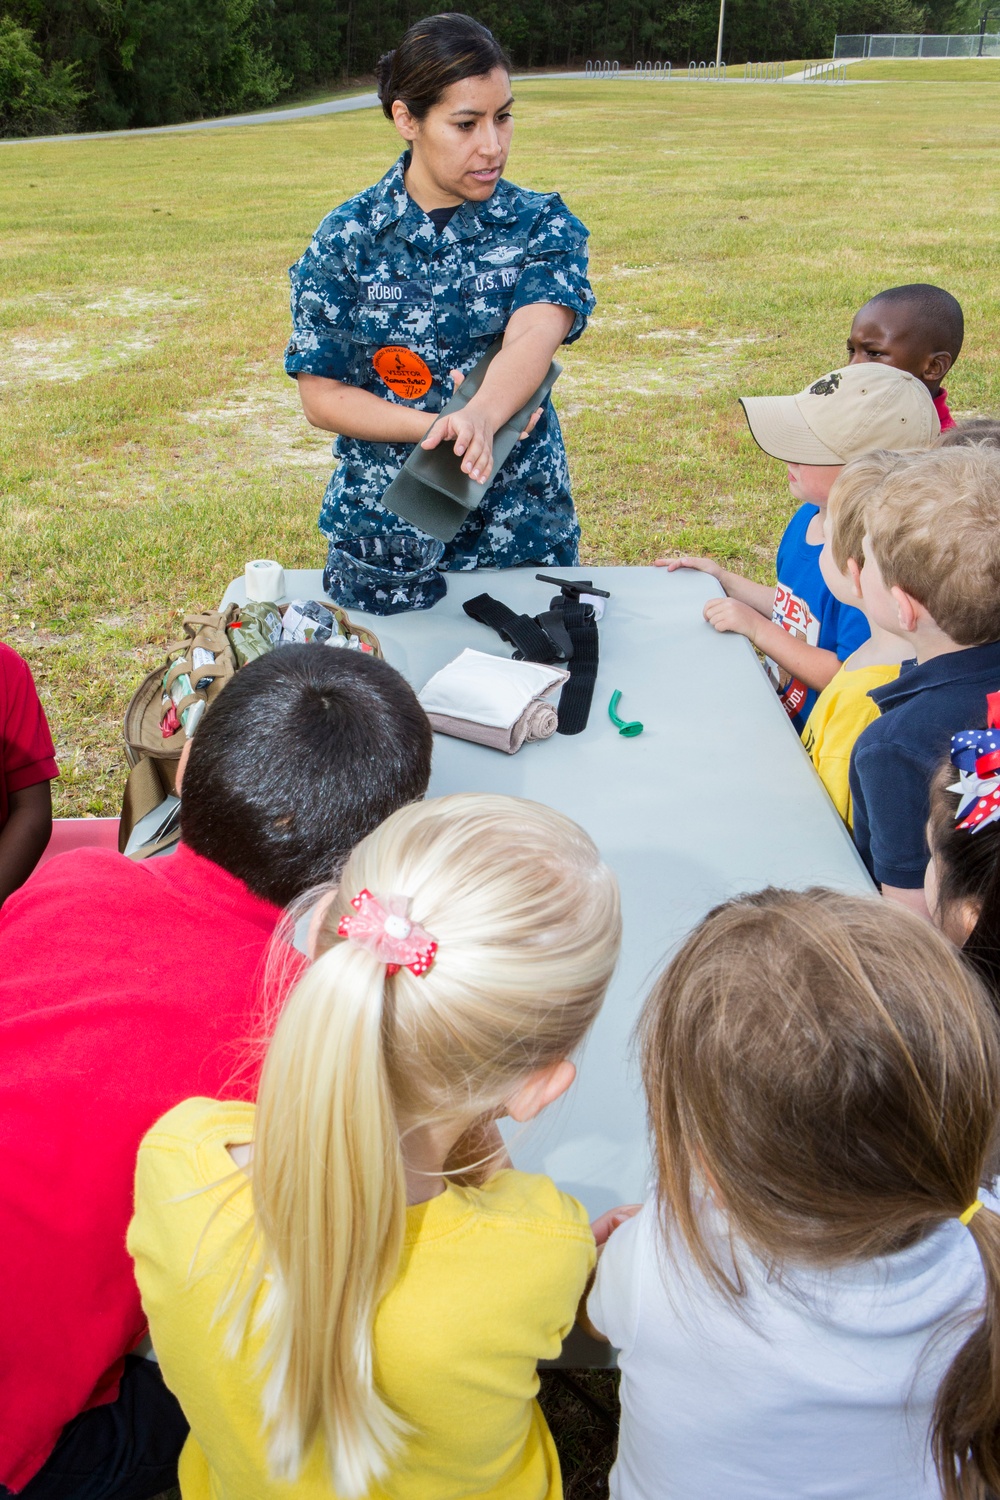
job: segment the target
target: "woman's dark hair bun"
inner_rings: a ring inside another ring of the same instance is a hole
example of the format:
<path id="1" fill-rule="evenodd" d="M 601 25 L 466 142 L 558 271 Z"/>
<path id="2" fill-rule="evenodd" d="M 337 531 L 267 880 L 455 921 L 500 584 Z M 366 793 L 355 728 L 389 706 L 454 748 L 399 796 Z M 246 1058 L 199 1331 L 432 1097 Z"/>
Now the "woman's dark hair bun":
<path id="1" fill-rule="evenodd" d="M 386 104 L 386 95 L 389 88 L 392 72 L 392 66 L 396 53 L 395 49 L 381 55 L 375 66 L 375 73 L 377 84 L 378 97 L 384 108 Z M 388 101 L 390 116 L 391 114 L 391 97 Z"/>
<path id="2" fill-rule="evenodd" d="M 410 26 L 395 49 L 381 56 L 376 66 L 379 99 L 386 117 L 391 119 L 393 102 L 401 100 L 415 119 L 423 119 L 451 85 L 469 77 L 483 77 L 498 67 L 510 72 L 510 60 L 491 32 L 470 16 L 455 11 L 426 17 Z"/>

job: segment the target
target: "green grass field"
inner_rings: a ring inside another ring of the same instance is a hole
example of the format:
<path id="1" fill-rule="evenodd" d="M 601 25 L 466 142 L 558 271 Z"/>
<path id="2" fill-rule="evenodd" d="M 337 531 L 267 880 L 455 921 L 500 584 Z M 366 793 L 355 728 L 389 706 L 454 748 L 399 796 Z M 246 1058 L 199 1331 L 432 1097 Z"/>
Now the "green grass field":
<path id="1" fill-rule="evenodd" d="M 374 111 L 291 124 L 89 143 L 16 144 L 0 147 L 0 634 L 30 659 L 54 728 L 63 775 L 55 795 L 60 814 L 116 812 L 123 778 L 119 717 L 136 682 L 160 656 L 181 612 L 215 603 L 249 556 L 276 556 L 288 566 L 320 566 L 325 552 L 314 522 L 330 465 L 328 443 L 307 428 L 280 362 L 288 331 L 286 270 L 326 210 L 382 174 L 397 152 L 392 128 Z M 791 391 L 841 360 L 852 311 L 876 289 L 904 281 L 930 279 L 955 291 L 967 309 L 967 348 L 948 387 L 959 412 L 984 412 L 998 404 L 1000 297 L 993 272 L 1000 87 L 947 84 L 850 88 L 536 82 L 518 85 L 518 127 L 508 175 L 535 188 L 558 188 L 589 227 L 598 310 L 588 334 L 568 352 L 556 400 L 565 426 L 588 562 L 642 563 L 666 548 L 704 549 L 767 578 L 789 505 L 781 467 L 757 452 L 735 402 L 740 393 Z"/>
<path id="2" fill-rule="evenodd" d="M 850 80 L 892 81 L 909 83 L 1000 84 L 1000 58 L 975 58 L 967 59 L 953 58 L 949 59 L 877 59 L 848 65 L 847 76 Z"/>

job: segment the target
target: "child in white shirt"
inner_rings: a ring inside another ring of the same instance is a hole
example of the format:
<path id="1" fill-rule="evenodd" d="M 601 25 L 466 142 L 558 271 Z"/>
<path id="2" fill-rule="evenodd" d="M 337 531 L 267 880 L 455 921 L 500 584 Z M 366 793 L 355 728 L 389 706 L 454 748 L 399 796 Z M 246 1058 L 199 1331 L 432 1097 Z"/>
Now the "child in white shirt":
<path id="1" fill-rule="evenodd" d="M 798 893 L 771 890 L 731 902 L 709 915 L 655 985 L 641 1022 L 643 1073 L 655 1141 L 656 1193 L 633 1218 L 618 1210 L 593 1227 L 606 1242 L 587 1308 L 591 1327 L 620 1349 L 622 1421 L 610 1492 L 614 1500 L 955 1500 L 1000 1485 L 1000 1202 L 981 1185 L 1000 1110 L 1000 1042 L 988 999 L 976 978 L 930 924 L 889 903 L 820 890 Z"/>

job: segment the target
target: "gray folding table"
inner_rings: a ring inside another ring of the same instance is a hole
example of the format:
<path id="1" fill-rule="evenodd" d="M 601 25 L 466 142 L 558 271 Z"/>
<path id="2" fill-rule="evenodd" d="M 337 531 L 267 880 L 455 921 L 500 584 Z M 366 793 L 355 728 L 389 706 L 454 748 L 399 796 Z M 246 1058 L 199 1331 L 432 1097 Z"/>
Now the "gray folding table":
<path id="1" fill-rule="evenodd" d="M 575 818 L 590 833 L 621 883 L 624 919 L 623 953 L 610 992 L 581 1059 L 578 1081 L 566 1098 L 509 1140 L 517 1166 L 546 1172 L 596 1214 L 616 1204 L 641 1199 L 648 1172 L 647 1135 L 641 1089 L 629 1042 L 641 1001 L 671 951 L 709 909 L 727 897 L 771 884 L 802 888 L 815 884 L 871 894 L 874 888 L 747 640 L 717 633 L 702 618 L 703 604 L 719 590 L 716 581 L 698 572 L 640 568 L 550 569 L 560 577 L 588 577 L 612 594 L 600 629 L 600 667 L 589 722 L 583 733 L 525 745 L 514 757 L 438 734 L 429 795 L 485 789 L 544 802 Z M 448 574 L 448 596 L 430 610 L 381 618 L 350 612 L 379 635 L 387 659 L 419 690 L 430 676 L 466 646 L 497 654 L 512 654 L 496 634 L 463 614 L 461 602 L 484 591 L 530 616 L 543 610 L 556 590 L 536 580 L 533 569 Z M 323 598 L 320 572 L 288 571 L 287 598 Z M 606 712 L 613 689 L 622 690 L 621 717 L 643 721 L 642 736 L 621 738 Z M 224 602 L 244 602 L 243 579 L 231 583 Z"/>

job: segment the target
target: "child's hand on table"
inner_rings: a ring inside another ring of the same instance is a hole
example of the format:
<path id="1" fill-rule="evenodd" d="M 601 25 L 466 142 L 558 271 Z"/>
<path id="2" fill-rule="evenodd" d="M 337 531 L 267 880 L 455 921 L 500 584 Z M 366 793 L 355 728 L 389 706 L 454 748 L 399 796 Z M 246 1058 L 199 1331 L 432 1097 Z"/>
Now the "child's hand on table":
<path id="1" fill-rule="evenodd" d="M 603 1247 L 613 1232 L 642 1209 L 642 1204 L 632 1204 L 620 1206 L 606 1212 L 591 1223 L 591 1229 L 598 1247 Z"/>
<path id="2" fill-rule="evenodd" d="M 705 609 L 705 617 L 719 629 L 750 635 L 747 627 L 754 619 L 770 621 L 775 592 L 773 587 L 754 582 L 726 569 L 715 558 L 686 556 L 655 559 L 654 566 L 666 568 L 670 572 L 685 569 L 699 571 L 717 580 L 727 597 L 725 600 L 713 600 Z M 737 607 L 738 612 L 732 616 L 732 620 L 741 620 L 741 624 L 717 624 L 708 611 L 716 606 L 725 604 L 730 601 Z"/>
<path id="3" fill-rule="evenodd" d="M 681 556 L 670 558 L 656 558 L 653 566 L 666 568 L 671 572 L 681 568 L 688 568 L 707 573 L 719 580 L 724 570 L 716 560 L 708 557 Z"/>
<path id="4" fill-rule="evenodd" d="M 725 632 L 739 634 L 748 638 L 752 644 L 756 644 L 756 635 L 763 621 L 762 615 L 751 606 L 728 597 L 710 599 L 704 606 L 703 613 L 705 620 L 721 633 Z"/>

